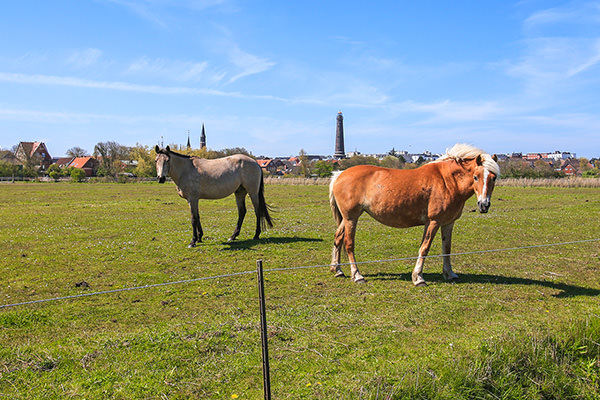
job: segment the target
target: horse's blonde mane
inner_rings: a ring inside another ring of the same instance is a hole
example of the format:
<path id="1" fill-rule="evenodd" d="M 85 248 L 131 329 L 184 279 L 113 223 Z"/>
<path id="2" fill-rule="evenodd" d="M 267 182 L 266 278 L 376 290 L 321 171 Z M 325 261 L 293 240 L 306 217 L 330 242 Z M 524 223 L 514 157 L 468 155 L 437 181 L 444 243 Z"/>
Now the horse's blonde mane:
<path id="1" fill-rule="evenodd" d="M 481 155 L 483 162 L 483 166 L 485 169 L 499 177 L 500 175 L 500 168 L 496 161 L 493 160 L 492 156 L 482 150 L 468 144 L 461 144 L 459 143 L 446 150 L 446 153 L 433 162 L 441 162 L 447 160 L 458 160 L 473 159 Z"/>

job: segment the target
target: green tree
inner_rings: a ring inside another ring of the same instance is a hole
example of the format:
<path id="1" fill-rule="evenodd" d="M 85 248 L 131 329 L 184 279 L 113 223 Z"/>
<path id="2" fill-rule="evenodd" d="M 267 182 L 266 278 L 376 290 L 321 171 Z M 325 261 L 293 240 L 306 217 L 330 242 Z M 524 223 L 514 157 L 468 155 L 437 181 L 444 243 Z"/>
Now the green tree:
<path id="1" fill-rule="evenodd" d="M 582 157 L 578 159 L 579 167 L 579 172 L 582 173 L 583 173 L 593 168 L 590 164 L 589 160 L 587 158 L 583 157 Z"/>
<path id="2" fill-rule="evenodd" d="M 360 165 L 379 165 L 379 160 L 373 157 L 369 157 L 361 155 L 356 155 L 350 158 L 339 160 L 340 169 L 344 170 L 353 166 Z"/>
<path id="3" fill-rule="evenodd" d="M 152 177 L 156 176 L 156 172 L 155 157 L 154 149 L 148 147 L 138 143 L 130 149 L 130 155 L 131 159 L 137 161 L 137 165 L 133 171 L 137 176 L 142 177 Z"/>
<path id="4" fill-rule="evenodd" d="M 315 174 L 320 177 L 329 177 L 332 175 L 333 167 L 333 163 L 328 161 L 323 160 L 315 161 L 312 171 L 313 174 Z"/>
<path id="5" fill-rule="evenodd" d="M 71 172 L 70 173 L 71 181 L 74 182 L 81 182 L 85 179 L 86 175 L 84 170 L 79 168 L 72 168 Z"/>
<path id="6" fill-rule="evenodd" d="M 47 171 L 49 176 L 56 181 L 63 176 L 63 172 L 61 168 L 56 164 L 52 164 L 48 169 L 48 171 Z"/>
<path id="7" fill-rule="evenodd" d="M 299 160 L 300 174 L 305 177 L 309 177 L 311 173 L 311 168 L 310 161 L 304 149 L 301 149 L 298 156 Z"/>
<path id="8" fill-rule="evenodd" d="M 84 149 L 76 146 L 67 150 L 66 155 L 67 153 L 67 156 L 72 158 L 89 156 L 88 152 Z"/>
<path id="9" fill-rule="evenodd" d="M 100 162 L 100 165 L 97 171 L 97 176 L 116 176 L 121 170 L 121 160 L 129 157 L 129 148 L 112 141 L 107 142 L 99 142 L 94 148 L 94 156 L 99 158 Z"/>
<path id="10" fill-rule="evenodd" d="M 389 168 L 401 169 L 402 168 L 404 164 L 404 160 L 392 155 L 388 155 L 380 161 L 380 166 L 384 167 Z"/>

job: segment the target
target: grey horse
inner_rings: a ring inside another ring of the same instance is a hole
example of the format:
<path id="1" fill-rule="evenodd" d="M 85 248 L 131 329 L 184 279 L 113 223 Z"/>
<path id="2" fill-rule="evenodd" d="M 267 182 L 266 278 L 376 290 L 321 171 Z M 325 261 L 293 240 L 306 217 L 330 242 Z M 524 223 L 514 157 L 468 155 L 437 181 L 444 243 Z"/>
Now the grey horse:
<path id="1" fill-rule="evenodd" d="M 268 205 L 264 197 L 264 186 L 262 169 L 255 160 L 243 154 L 239 154 L 217 159 L 207 159 L 181 154 L 170 150 L 169 146 L 161 150 L 158 145 L 155 147 L 157 178 L 160 183 L 164 183 L 168 175 L 177 186 L 177 191 L 180 196 L 188 201 L 191 214 L 191 222 L 193 230 L 193 237 L 188 247 L 194 247 L 202 238 L 203 234 L 198 211 L 198 199 L 218 199 L 226 197 L 234 192 L 238 210 L 238 219 L 236 227 L 229 241 L 235 240 L 239 234 L 246 212 L 245 197 L 249 195 L 253 205 L 256 217 L 256 228 L 254 239 L 258 239 L 261 232 L 266 226 L 273 227 Z"/>

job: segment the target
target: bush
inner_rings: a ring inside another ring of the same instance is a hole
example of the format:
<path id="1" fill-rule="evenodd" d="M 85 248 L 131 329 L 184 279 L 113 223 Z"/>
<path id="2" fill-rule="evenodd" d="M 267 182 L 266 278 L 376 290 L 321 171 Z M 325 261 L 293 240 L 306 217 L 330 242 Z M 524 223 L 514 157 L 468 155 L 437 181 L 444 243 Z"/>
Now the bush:
<path id="1" fill-rule="evenodd" d="M 82 182 L 86 177 L 85 171 L 81 169 L 77 168 L 73 168 L 71 171 L 70 175 L 72 183 L 73 182 Z"/>

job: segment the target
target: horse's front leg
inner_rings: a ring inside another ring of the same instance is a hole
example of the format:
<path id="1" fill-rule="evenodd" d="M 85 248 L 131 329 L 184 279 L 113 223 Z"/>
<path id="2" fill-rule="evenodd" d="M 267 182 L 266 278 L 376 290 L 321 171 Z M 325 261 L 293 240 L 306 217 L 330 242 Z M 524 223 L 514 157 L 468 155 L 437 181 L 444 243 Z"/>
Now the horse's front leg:
<path id="1" fill-rule="evenodd" d="M 426 283 L 422 275 L 424 261 L 429 251 L 431 244 L 436 233 L 439 228 L 439 223 L 435 221 L 428 221 L 425 226 L 422 243 L 419 250 L 418 260 L 417 258 L 416 264 L 412 273 L 412 281 L 415 286 L 426 286 Z"/>
<path id="2" fill-rule="evenodd" d="M 193 236 L 191 241 L 188 247 L 191 248 L 195 247 L 197 243 L 201 242 L 202 240 L 203 233 L 200 221 L 198 207 L 198 202 L 197 198 L 192 200 L 188 200 L 189 205 L 191 214 L 191 223 L 193 232 Z"/>
<path id="3" fill-rule="evenodd" d="M 344 245 L 349 259 L 351 270 L 351 278 L 354 282 L 359 283 L 365 283 L 365 278 L 361 275 L 357 266 L 356 261 L 354 256 L 355 238 L 357 219 L 355 220 L 344 220 L 342 223 L 344 224 L 345 228 Z"/>
<path id="4" fill-rule="evenodd" d="M 456 280 L 459 278 L 458 275 L 453 272 L 451 264 L 451 246 L 452 234 L 454 222 L 449 224 L 441 227 L 442 241 L 443 263 L 443 275 L 446 280 Z"/>

